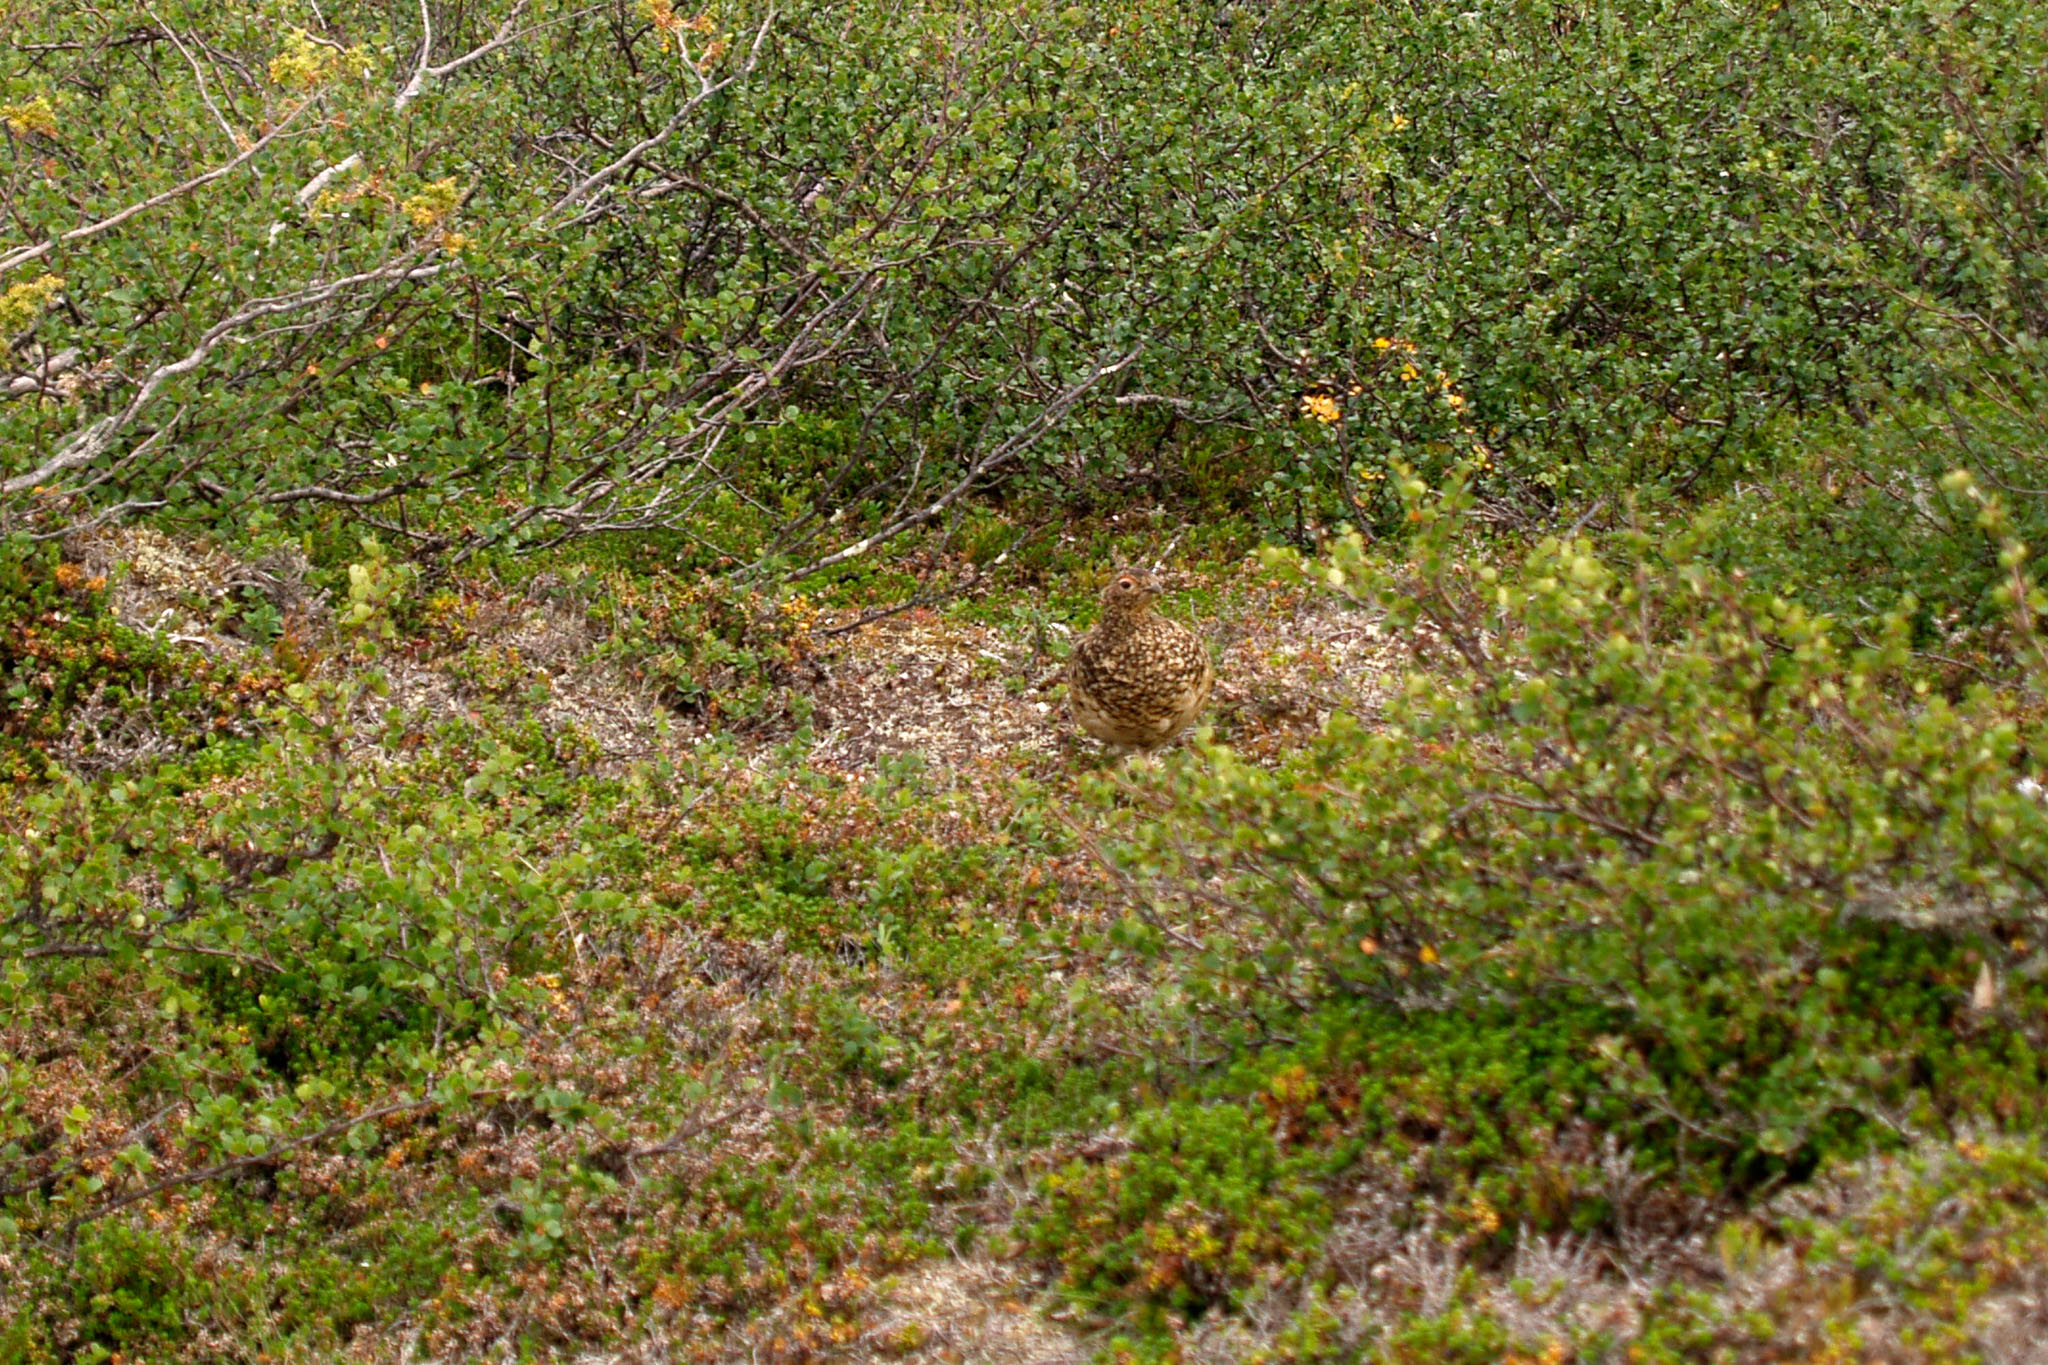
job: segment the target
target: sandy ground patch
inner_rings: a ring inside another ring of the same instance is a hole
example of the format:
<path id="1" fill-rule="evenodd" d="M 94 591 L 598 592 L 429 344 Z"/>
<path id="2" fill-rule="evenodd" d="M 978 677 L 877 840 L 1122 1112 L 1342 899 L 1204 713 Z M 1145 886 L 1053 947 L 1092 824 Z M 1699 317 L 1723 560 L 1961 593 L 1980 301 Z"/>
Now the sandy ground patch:
<path id="1" fill-rule="evenodd" d="M 1077 730 L 1066 711 L 1064 686 L 1033 690 L 1079 633 L 1072 629 L 1044 655 L 1018 635 L 922 609 L 867 625 L 816 661 L 816 680 L 799 687 L 814 702 L 812 762 L 858 772 L 894 756 L 917 755 L 935 766 L 963 767 L 980 760 L 1005 759 L 1034 772 L 1102 751 Z M 1333 599 L 1260 585 L 1230 594 L 1222 619 L 1192 620 L 1218 657 L 1218 687 L 1205 719 L 1220 740 L 1255 758 L 1270 758 L 1315 732 L 1339 708 L 1368 717 L 1376 715 L 1406 659 L 1405 643 L 1389 635 L 1371 616 Z"/>
<path id="2" fill-rule="evenodd" d="M 891 760 L 914 755 L 936 770 L 997 766 L 1040 776 L 1106 757 L 1067 715 L 1064 686 L 1037 689 L 1078 637 L 1081 623 L 1052 624 L 1045 639 L 923 607 L 891 615 L 837 637 L 827 632 L 859 618 L 854 611 L 819 620 L 813 651 L 793 672 L 786 689 L 808 701 L 809 763 L 856 776 Z M 542 587 L 526 593 L 468 594 L 459 633 L 384 656 L 390 694 L 364 710 L 365 725 L 379 725 L 393 707 L 427 725 L 466 717 L 488 698 L 527 704 L 547 731 L 581 746 L 599 767 L 617 768 L 667 752 L 674 756 L 719 735 L 761 752 L 790 741 L 795 720 L 736 726 L 716 714 L 677 713 L 600 655 L 601 634 L 579 607 Z M 1405 666 L 1407 650 L 1371 616 L 1328 596 L 1274 585 L 1249 561 L 1235 582 L 1223 582 L 1219 616 L 1190 616 L 1186 603 L 1192 575 L 1171 575 L 1164 610 L 1198 629 L 1218 659 L 1218 686 L 1205 720 L 1219 739 L 1254 760 L 1269 761 L 1315 732 L 1339 708 L 1372 718 Z M 108 578 L 111 609 L 124 624 L 224 660 L 265 661 L 268 650 L 235 634 L 235 609 L 258 599 L 317 632 L 331 611 L 324 595 L 308 588 L 305 560 L 289 551 L 249 561 L 140 528 L 113 528 L 83 537 L 69 550 L 91 573 Z M 138 760 L 156 750 L 140 735 L 130 747 Z M 122 766 L 117 755 L 101 753 L 91 767 Z"/>
<path id="3" fill-rule="evenodd" d="M 1094 1352 L 1082 1336 L 1043 1314 L 1036 1286 L 1006 1264 L 980 1259 L 954 1259 L 930 1262 L 909 1273 L 885 1293 L 859 1343 L 887 1359 L 915 1362 L 971 1362 L 975 1365 L 1085 1365 Z"/>

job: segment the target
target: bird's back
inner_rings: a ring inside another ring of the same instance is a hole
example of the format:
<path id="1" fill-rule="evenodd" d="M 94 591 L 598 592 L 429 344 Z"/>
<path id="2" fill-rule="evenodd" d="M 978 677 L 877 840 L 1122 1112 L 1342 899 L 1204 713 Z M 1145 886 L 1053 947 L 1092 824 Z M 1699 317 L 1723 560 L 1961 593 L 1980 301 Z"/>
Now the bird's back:
<path id="1" fill-rule="evenodd" d="M 1135 621 L 1105 621 L 1077 645 L 1068 670 L 1069 696 L 1076 720 L 1093 735 L 1109 743 L 1149 748 L 1165 743 L 1191 724 L 1208 700 L 1215 673 L 1204 644 L 1192 631 L 1164 617 L 1148 614 Z"/>

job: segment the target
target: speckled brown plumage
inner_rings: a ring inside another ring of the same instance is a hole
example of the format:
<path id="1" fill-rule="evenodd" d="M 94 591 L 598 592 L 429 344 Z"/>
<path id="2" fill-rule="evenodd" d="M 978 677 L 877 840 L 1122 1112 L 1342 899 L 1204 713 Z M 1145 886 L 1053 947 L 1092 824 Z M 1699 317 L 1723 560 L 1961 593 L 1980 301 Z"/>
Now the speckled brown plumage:
<path id="1" fill-rule="evenodd" d="M 1214 669 L 1204 643 L 1186 627 L 1152 612 L 1151 605 L 1164 589 L 1156 575 L 1137 569 L 1123 569 L 1113 576 L 1103 596 L 1103 615 L 1094 629 L 1078 643 L 1065 669 L 1071 711 L 1083 729 L 1110 744 L 1150 750 L 1171 740 L 1192 723 L 1207 702 L 1214 680 Z"/>

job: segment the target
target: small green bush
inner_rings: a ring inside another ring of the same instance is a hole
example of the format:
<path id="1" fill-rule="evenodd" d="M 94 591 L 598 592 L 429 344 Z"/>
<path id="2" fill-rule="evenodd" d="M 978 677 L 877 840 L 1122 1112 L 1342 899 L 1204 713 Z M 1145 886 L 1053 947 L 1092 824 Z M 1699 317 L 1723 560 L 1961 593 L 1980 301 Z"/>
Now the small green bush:
<path id="1" fill-rule="evenodd" d="M 98 515 L 94 499 L 227 525 L 368 519 L 431 558 L 660 530 L 683 571 L 801 570 L 981 481 L 1073 511 L 1150 490 L 1226 500 L 1299 539 L 1339 518 L 1389 528 L 1402 509 L 1384 482 L 1396 462 L 1434 473 L 1475 455 L 1502 516 L 1535 518 L 1591 492 L 1713 489 L 1770 462 L 1773 423 L 1823 410 L 1867 411 L 1889 390 L 1937 393 L 1959 346 L 2013 351 L 2048 330 L 2048 255 L 2038 151 L 2044 35 L 2027 0 L 1756 14 L 1651 0 L 1575 15 L 1503 0 L 1370 11 L 1328 0 L 1269 11 L 1163 2 L 1125 11 L 806 0 L 695 17 L 652 3 L 591 26 L 569 0 L 532 4 L 501 46 L 492 14 L 467 9 L 420 28 L 374 0 L 333 0 L 316 19 L 268 4 L 181 13 L 191 64 L 110 35 L 97 6 L 68 0 L 27 13 L 8 135 L 77 174 L 22 182 L 16 210 L 29 222 L 91 226 L 155 198 L 118 227 L 27 248 L 1 308 L 21 357 L 73 355 L 64 381 L 0 410 L 10 518 Z M 453 66 L 430 81 L 405 56 L 423 41 Z M 244 145 L 253 175 L 211 175 Z"/>
<path id="2" fill-rule="evenodd" d="M 48 750 L 61 743 L 89 758 L 94 743 L 104 740 L 118 748 L 124 726 L 148 730 L 154 748 L 165 743 L 188 750 L 248 736 L 253 712 L 284 685 L 284 680 L 267 662 L 243 671 L 119 623 L 108 607 L 105 582 L 63 558 L 58 545 L 17 536 L 0 540 L 0 780 L 31 781 L 45 777 Z"/>
<path id="3" fill-rule="evenodd" d="M 1691 542 L 1627 541 L 1631 565 L 1615 568 L 1585 543 L 1546 540 L 1515 570 L 1475 564 L 1455 532 L 1462 491 L 1434 500 L 1414 481 L 1405 490 L 1422 530 L 1404 567 L 1382 570 L 1346 541 L 1321 573 L 1387 612 L 1383 628 L 1412 637 L 1432 673 L 1413 676 L 1377 727 L 1339 716 L 1301 757 L 1265 770 L 1215 748 L 1159 794 L 1170 818 L 1134 824 L 1123 864 L 1146 889 L 1129 941 L 1164 960 L 1203 1028 L 1235 1043 L 1288 1032 L 1302 1013 L 1334 999 L 1407 1013 L 1507 1004 L 1531 1021 L 1589 1007 L 1611 1012 L 1612 1031 L 1591 1041 L 1613 1091 L 1663 1121 L 1670 1151 L 1713 1157 L 1747 1184 L 1884 1135 L 1939 1127 L 1946 1107 L 2041 1113 L 2048 1040 L 2030 1023 L 2039 986 L 2019 971 L 2044 927 L 2037 887 L 2048 881 L 2048 807 L 2017 784 L 2038 771 L 2039 724 L 2025 697 L 1978 688 L 1953 705 L 1908 672 L 1908 624 L 1896 615 L 1870 648 L 1846 647 L 1829 621 L 1701 562 Z M 1996 1012 L 1972 1015 L 1980 974 L 2011 994 Z"/>
<path id="4" fill-rule="evenodd" d="M 1032 1247 L 1061 1264 L 1064 1289 L 1092 1307 L 1139 1307 L 1141 1320 L 1155 1321 L 1167 1309 L 1193 1314 L 1224 1303 L 1266 1274 L 1300 1275 L 1329 1217 L 1327 1201 L 1316 1186 L 1317 1158 L 1287 1153 L 1276 1140 L 1270 1120 L 1239 1105 L 1178 1103 L 1139 1112 L 1130 1124 L 1131 1152 L 1096 1165 L 1077 1159 L 1044 1179 L 1044 1209 L 1025 1233 Z"/>
<path id="5" fill-rule="evenodd" d="M 208 1317 L 217 1300 L 246 1298 L 254 1287 L 232 1272 L 201 1276 L 184 1249 L 175 1242 L 119 1221 L 96 1225 L 81 1236 L 68 1289 L 67 1347 L 83 1359 L 147 1358 L 184 1338 L 190 1317 Z"/>
<path id="6" fill-rule="evenodd" d="M 1953 375 L 1938 398 L 1891 403 L 1859 425 L 1844 418 L 1788 430 L 1784 443 L 1793 452 L 1776 475 L 1731 491 L 1701 512 L 1695 531 L 1700 559 L 1730 574 L 1741 572 L 1753 587 L 1799 598 L 1865 639 L 1882 632 L 1884 616 L 1903 609 L 1912 623 L 1912 645 L 1948 679 L 1951 692 L 1998 673 L 2011 649 L 2010 613 L 1992 594 L 2007 574 L 1998 546 L 1978 525 L 1983 493 L 1998 497 L 2017 539 L 2031 546 L 2048 544 L 2048 485 L 2041 452 L 2048 447 L 2048 379 L 2025 363 L 1974 364 Z M 1982 491 L 1945 482 L 1957 468 L 1972 470 Z"/>
<path id="7" fill-rule="evenodd" d="M 177 1140 L 185 1158 L 237 1165 L 336 1124 L 366 1082 L 396 1089 L 400 1108 L 460 1108 L 492 1063 L 519 1057 L 518 1026 L 553 1004 L 552 942 L 568 915 L 605 914 L 621 900 L 590 873 L 601 831 L 581 826 L 573 808 L 550 813 L 566 781 L 545 734 L 471 735 L 469 745 L 407 746 L 405 716 L 391 711 L 389 731 L 358 733 L 359 708 L 384 687 L 373 671 L 341 682 L 291 683 L 265 715 L 270 735 L 228 775 L 189 762 L 91 785 L 70 777 L 21 792 L 0 811 L 23 856 L 0 862 L 0 951 L 12 966 L 0 982 L 0 1010 L 34 1013 L 49 999 L 118 990 L 173 1025 L 175 1042 L 148 1050 L 124 1073 L 132 1094 L 108 1094 L 74 1112 L 76 1133 L 30 1152 L 11 1145 L 0 1156 L 28 1171 L 65 1171 L 100 1112 L 165 1091 L 188 1094 Z M 157 1156 L 132 1143 L 115 1153 L 110 1173 L 61 1181 L 64 1200 L 33 1219 L 82 1217 L 146 1184 Z M 354 627 L 364 646 L 376 639 L 392 601 L 373 571 L 360 576 Z M 0 1075 L 0 1143 L 19 1143 L 38 1132 L 19 1109 L 27 1072 Z M 570 1120 L 579 1102 L 500 1069 L 493 1092 L 530 1094 L 537 1109 Z M 341 1122 L 333 1137 L 370 1148 L 378 1133 Z"/>

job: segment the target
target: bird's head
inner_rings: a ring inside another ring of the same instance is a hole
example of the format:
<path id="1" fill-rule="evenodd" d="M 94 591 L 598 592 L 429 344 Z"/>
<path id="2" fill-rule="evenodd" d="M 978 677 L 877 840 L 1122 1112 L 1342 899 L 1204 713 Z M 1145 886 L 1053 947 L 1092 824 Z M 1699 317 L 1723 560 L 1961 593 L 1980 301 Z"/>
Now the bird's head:
<path id="1" fill-rule="evenodd" d="M 1121 567 L 1113 574 L 1104 592 L 1103 599 L 1105 611 L 1116 614 L 1134 614 L 1142 611 L 1164 592 L 1163 584 L 1156 573 L 1133 567 Z"/>

